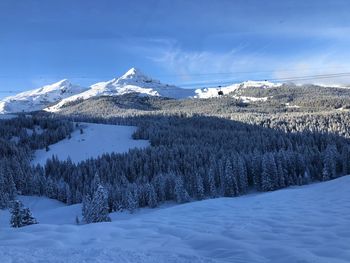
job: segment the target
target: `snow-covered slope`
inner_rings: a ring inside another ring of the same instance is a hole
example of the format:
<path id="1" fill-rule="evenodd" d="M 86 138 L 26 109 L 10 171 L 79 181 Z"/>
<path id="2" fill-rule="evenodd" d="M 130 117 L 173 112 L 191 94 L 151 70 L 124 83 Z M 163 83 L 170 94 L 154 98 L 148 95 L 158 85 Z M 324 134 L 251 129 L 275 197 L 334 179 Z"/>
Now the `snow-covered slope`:
<path id="1" fill-rule="evenodd" d="M 13 96 L 7 97 L 0 101 L 0 113 L 6 113 L 27 112 L 44 109 L 46 107 L 52 104 L 55 104 L 63 99 L 84 91 L 86 88 L 71 84 L 68 80 L 65 79 L 51 85 L 47 85 L 37 89 L 24 92 L 18 94 Z"/>
<path id="2" fill-rule="evenodd" d="M 142 209 L 132 214 L 125 212 L 111 214 L 112 222 L 86 225 L 74 225 L 75 216 L 81 214 L 80 205 L 66 206 L 56 201 L 41 197 L 20 197 L 25 205 L 32 209 L 33 215 L 37 217 L 39 224 L 12 230 L 8 225 L 9 215 L 7 211 L 0 211 L 0 262 L 154 262 L 291 262 L 343 263 L 350 262 L 350 192 L 350 175 L 331 181 L 304 186 L 279 190 L 274 192 L 255 194 L 234 198 L 221 198 L 152 209 Z"/>
<path id="3" fill-rule="evenodd" d="M 120 153 L 126 152 L 130 149 L 135 148 L 143 148 L 149 146 L 149 142 L 146 140 L 132 140 L 132 134 L 137 128 L 133 126 L 127 126 L 111 125 L 87 123 L 80 123 L 79 126 L 83 131 L 82 135 L 79 128 L 73 132 L 70 139 L 65 139 L 49 146 L 49 150 L 48 153 L 45 149 L 37 150 L 35 153 L 35 157 L 32 163 L 37 164 L 45 165 L 46 161 L 53 156 L 57 156 L 58 160 L 65 160 L 69 158 L 75 163 L 91 158 L 96 158 L 102 154 L 115 152 Z"/>
<path id="4" fill-rule="evenodd" d="M 48 111 L 54 112 L 59 110 L 63 105 L 69 102 L 73 102 L 81 99 L 85 100 L 91 98 L 101 96 L 113 96 L 126 94 L 133 93 L 137 93 L 141 95 L 156 96 L 160 96 L 174 98 L 178 99 L 190 97 L 194 95 L 194 90 L 188 89 L 184 89 L 171 85 L 163 84 L 159 81 L 146 76 L 138 70 L 133 67 L 122 76 L 111 80 L 110 81 L 97 83 L 91 86 L 88 90 L 84 92 L 67 98 L 55 105 L 46 109 Z"/>
<path id="5" fill-rule="evenodd" d="M 195 90 L 196 96 L 195 94 L 195 98 L 208 98 L 217 97 L 219 96 L 218 92 L 221 90 L 223 93 L 225 95 L 238 90 L 252 87 L 257 88 L 263 88 L 261 89 L 277 87 L 283 85 L 279 83 L 274 83 L 266 81 L 246 81 L 241 83 L 236 83 L 231 85 L 218 88 L 209 88 L 199 89 Z"/>

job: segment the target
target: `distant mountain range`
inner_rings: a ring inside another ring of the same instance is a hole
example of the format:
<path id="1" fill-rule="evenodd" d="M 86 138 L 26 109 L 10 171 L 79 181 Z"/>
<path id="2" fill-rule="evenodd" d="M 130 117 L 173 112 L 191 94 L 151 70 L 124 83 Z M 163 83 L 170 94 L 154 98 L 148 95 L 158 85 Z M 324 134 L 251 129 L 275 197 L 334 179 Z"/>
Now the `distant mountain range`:
<path id="1" fill-rule="evenodd" d="M 120 77 L 111 80 L 106 82 L 102 82 L 94 84 L 89 88 L 85 91 L 63 99 L 55 105 L 47 108 L 46 111 L 58 111 L 64 104 L 78 100 L 84 100 L 95 97 L 104 96 L 114 96 L 123 95 L 131 93 L 135 93 L 141 96 L 159 96 L 173 98 L 177 99 L 186 98 L 193 96 L 194 90 L 188 89 L 183 89 L 172 85 L 164 84 L 145 75 L 141 71 L 132 68 Z"/>
<path id="2" fill-rule="evenodd" d="M 140 71 L 134 68 L 132 68 L 119 78 L 115 78 L 109 81 L 96 83 L 87 88 L 72 84 L 65 79 L 53 84 L 36 89 L 20 93 L 14 96 L 7 97 L 0 101 L 0 113 L 6 113 L 27 112 L 39 110 L 44 110 L 54 112 L 59 111 L 64 105 L 91 98 L 103 96 L 116 96 L 134 93 L 140 96 L 158 96 L 176 99 L 193 98 L 210 98 L 219 96 L 219 92 L 225 94 L 249 87 L 259 87 L 264 88 L 277 87 L 281 85 L 265 81 L 259 82 L 253 81 L 249 81 L 218 88 L 218 87 L 198 89 L 188 89 L 180 88 L 176 86 L 162 83 L 145 75 Z"/>

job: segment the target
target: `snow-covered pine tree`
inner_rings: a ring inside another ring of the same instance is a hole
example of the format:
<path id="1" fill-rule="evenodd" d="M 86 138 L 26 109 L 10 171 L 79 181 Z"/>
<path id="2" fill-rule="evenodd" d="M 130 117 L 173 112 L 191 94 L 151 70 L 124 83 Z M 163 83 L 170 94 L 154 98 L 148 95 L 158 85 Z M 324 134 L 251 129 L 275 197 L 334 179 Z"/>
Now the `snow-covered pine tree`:
<path id="1" fill-rule="evenodd" d="M 7 176 L 7 183 L 8 193 L 10 201 L 12 201 L 16 199 L 17 195 L 17 191 L 15 183 L 13 177 L 11 173 L 8 173 Z"/>
<path id="2" fill-rule="evenodd" d="M 22 227 L 23 215 L 23 207 L 22 203 L 18 200 L 16 200 L 13 202 L 13 206 L 11 210 L 11 216 L 10 223 L 12 227 L 17 228 Z"/>
<path id="3" fill-rule="evenodd" d="M 286 186 L 286 182 L 285 177 L 287 174 L 287 172 L 285 168 L 285 161 L 283 157 L 283 153 L 281 152 L 279 152 L 276 156 L 277 175 L 277 188 L 283 188 Z"/>
<path id="4" fill-rule="evenodd" d="M 110 222 L 111 220 L 109 216 L 108 198 L 108 194 L 104 187 L 101 185 L 99 185 L 90 203 L 84 205 L 84 209 L 85 211 L 83 213 L 84 217 L 84 221 L 87 223 L 106 222 Z"/>
<path id="5" fill-rule="evenodd" d="M 233 184 L 233 168 L 231 162 L 229 158 L 228 159 L 227 157 L 225 166 L 224 183 L 224 196 L 230 197 L 234 196 L 235 193 Z"/>
<path id="6" fill-rule="evenodd" d="M 196 196 L 198 200 L 200 200 L 204 199 L 204 189 L 203 180 L 200 174 L 198 173 L 196 173 Z"/>
<path id="7" fill-rule="evenodd" d="M 263 156 L 262 165 L 261 185 L 262 192 L 263 191 L 270 191 L 274 190 L 275 181 L 277 177 L 277 169 L 275 161 L 273 155 L 270 153 L 268 153 Z"/>
<path id="8" fill-rule="evenodd" d="M 346 175 L 350 173 L 350 150 L 348 145 L 344 145 L 342 149 L 342 172 L 345 176 Z"/>
<path id="9" fill-rule="evenodd" d="M 245 164 L 244 159 L 238 156 L 237 160 L 236 158 L 236 163 L 237 167 L 236 168 L 238 173 L 239 185 L 239 190 L 240 194 L 244 194 L 247 193 L 248 189 L 248 181 L 247 170 Z"/>
<path id="10" fill-rule="evenodd" d="M 22 225 L 25 226 L 29 225 L 36 224 L 38 223 L 36 219 L 33 217 L 31 212 L 29 208 L 24 208 L 23 210 Z"/>
<path id="11" fill-rule="evenodd" d="M 1 170 L 0 171 L 0 209 L 4 209 L 4 208 L 8 207 L 9 201 L 10 199 L 8 193 L 6 191 L 6 187 L 5 183 L 4 176 Z"/>
<path id="12" fill-rule="evenodd" d="M 90 210 L 91 199 L 89 195 L 87 195 L 83 198 L 82 203 L 82 213 L 83 219 L 85 222 L 89 222 L 91 221 Z"/>
<path id="13" fill-rule="evenodd" d="M 175 188 L 174 190 L 177 204 L 178 203 L 183 203 L 188 202 L 190 201 L 190 197 L 184 186 L 184 184 L 183 180 L 181 176 L 177 176 L 175 180 Z"/>
<path id="14" fill-rule="evenodd" d="M 212 198 L 216 197 L 217 193 L 216 189 L 215 176 L 213 167 L 210 167 L 208 175 L 208 193 L 211 198 Z"/>
<path id="15" fill-rule="evenodd" d="M 337 155 L 336 157 L 337 151 L 336 146 L 334 145 L 328 144 L 323 155 L 323 163 L 322 180 L 325 181 L 330 179 L 336 177 L 336 165 L 337 165 L 336 161 Z"/>
<path id="16" fill-rule="evenodd" d="M 99 186 L 100 184 L 101 186 L 101 180 L 98 173 L 95 173 L 94 177 L 91 183 L 91 192 L 92 194 L 95 193 Z"/>
<path id="17" fill-rule="evenodd" d="M 29 225 L 36 224 L 37 224 L 37 220 L 33 217 L 29 208 L 24 208 L 22 203 L 18 200 L 16 200 L 13 202 L 13 206 L 11 210 L 11 218 L 10 223 L 12 227 L 17 228 Z"/>
<path id="18" fill-rule="evenodd" d="M 252 175 L 253 183 L 256 189 L 259 191 L 261 190 L 261 154 L 257 151 L 259 150 L 255 149 L 252 154 L 251 160 L 252 159 L 251 163 L 252 169 Z"/>
<path id="19" fill-rule="evenodd" d="M 148 205 L 150 208 L 154 208 L 157 207 L 158 204 L 157 195 L 154 188 L 152 184 L 147 184 L 147 201 Z"/>
<path id="20" fill-rule="evenodd" d="M 135 195 L 134 196 L 134 191 L 132 190 L 132 186 L 129 186 L 123 193 L 123 203 L 124 207 L 130 211 L 130 213 L 133 213 L 138 207 L 138 201 Z"/>
<path id="21" fill-rule="evenodd" d="M 232 166 L 232 164 L 230 158 L 227 158 L 226 161 L 225 171 L 224 190 L 224 195 L 228 197 L 238 196 L 239 195 L 238 178 L 238 172 L 235 166 L 235 170 Z"/>

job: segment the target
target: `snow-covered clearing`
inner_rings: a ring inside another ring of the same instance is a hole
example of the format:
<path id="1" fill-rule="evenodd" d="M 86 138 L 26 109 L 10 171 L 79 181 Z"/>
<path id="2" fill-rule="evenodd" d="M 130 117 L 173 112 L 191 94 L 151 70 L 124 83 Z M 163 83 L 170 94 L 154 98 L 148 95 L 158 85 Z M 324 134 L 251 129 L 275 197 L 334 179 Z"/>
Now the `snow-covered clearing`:
<path id="1" fill-rule="evenodd" d="M 70 139 L 65 139 L 55 144 L 49 146 L 49 150 L 47 153 L 45 149 L 37 150 L 35 153 L 35 157 L 32 164 L 45 164 L 47 159 L 51 158 L 53 155 L 57 156 L 59 160 L 66 160 L 69 156 L 74 163 L 76 163 L 91 158 L 95 158 L 105 153 L 110 153 L 115 152 L 120 153 L 127 152 L 129 149 L 147 147 L 150 143 L 146 140 L 133 140 L 131 136 L 136 129 L 136 127 L 130 126 L 123 126 L 86 123 L 79 123 L 83 130 L 83 134 L 80 133 L 80 128 L 74 131 Z"/>
<path id="2" fill-rule="evenodd" d="M 231 96 L 234 98 L 239 100 L 239 99 L 243 101 L 244 103 L 257 102 L 263 102 L 267 101 L 267 100 L 272 97 L 257 97 L 241 96 Z"/>
<path id="3" fill-rule="evenodd" d="M 285 106 L 288 108 L 300 108 L 300 106 L 296 105 L 290 105 L 290 103 L 285 103 Z"/>
<path id="4" fill-rule="evenodd" d="M 267 193 L 249 195 L 236 198 L 221 198 L 156 209 L 141 209 L 133 214 L 123 213 L 111 213 L 113 222 L 82 225 L 74 225 L 75 216 L 80 212 L 80 205 L 66 206 L 56 201 L 45 198 L 31 197 L 22 197 L 24 204 L 30 207 L 40 224 L 12 230 L 8 225 L 9 213 L 0 211 L 0 257 L 2 263 L 13 262 L 294 262 L 340 263 L 350 262 L 350 175 L 335 180 L 299 187 L 295 187 Z"/>

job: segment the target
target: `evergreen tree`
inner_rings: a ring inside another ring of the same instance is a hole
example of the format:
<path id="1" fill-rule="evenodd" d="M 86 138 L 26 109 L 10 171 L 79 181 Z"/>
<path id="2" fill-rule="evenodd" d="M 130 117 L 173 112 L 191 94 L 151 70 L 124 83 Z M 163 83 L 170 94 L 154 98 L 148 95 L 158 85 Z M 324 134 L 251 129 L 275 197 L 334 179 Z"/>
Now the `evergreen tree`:
<path id="1" fill-rule="evenodd" d="M 237 158 L 236 159 L 236 170 L 238 174 L 239 182 L 239 194 L 243 194 L 247 193 L 248 189 L 248 181 L 247 170 L 243 158 L 239 157 Z"/>
<path id="2" fill-rule="evenodd" d="M 252 163 L 251 161 L 252 169 L 252 177 L 254 186 L 259 192 L 261 189 L 261 155 L 256 148 L 254 151 L 252 155 Z"/>
<path id="3" fill-rule="evenodd" d="M 261 189 L 264 191 L 270 191 L 274 190 L 274 187 L 275 181 L 277 177 L 277 169 L 275 161 L 273 155 L 270 153 L 268 153 L 263 156 L 262 165 L 261 185 Z"/>
<path id="4" fill-rule="evenodd" d="M 328 144 L 325 150 L 323 157 L 323 164 L 322 179 L 323 181 L 328 180 L 332 178 L 336 177 L 336 159 L 337 153 L 336 146 L 334 145 Z"/>
<path id="5" fill-rule="evenodd" d="M 37 224 L 37 222 L 35 218 L 33 217 L 29 208 L 24 208 L 22 204 L 19 200 L 15 200 L 17 201 L 14 201 L 13 206 L 11 210 L 11 219 L 10 223 L 12 227 L 17 228 L 34 224 Z"/>
<path id="6" fill-rule="evenodd" d="M 3 176 L 1 169 L 0 171 L 0 209 L 4 209 L 7 208 L 10 200 L 9 196 L 6 190 L 5 180 L 4 179 L 4 174 Z"/>
<path id="7" fill-rule="evenodd" d="M 23 223 L 23 207 L 22 203 L 18 200 L 16 200 L 15 202 L 14 200 L 13 206 L 11 210 L 11 219 L 10 223 L 12 227 L 17 228 L 21 227 L 23 226 L 22 221 Z"/>
<path id="8" fill-rule="evenodd" d="M 350 152 L 349 147 L 348 145 L 344 145 L 342 151 L 342 173 L 345 175 L 350 174 Z"/>
<path id="9" fill-rule="evenodd" d="M 83 219 L 85 222 L 90 221 L 91 221 L 90 216 L 91 218 L 90 213 L 90 207 L 91 199 L 89 195 L 87 195 L 83 198 L 82 205 L 82 213 Z"/>
<path id="10" fill-rule="evenodd" d="M 154 208 L 157 207 L 158 203 L 157 196 L 154 188 L 152 184 L 147 184 L 147 203 L 150 208 Z"/>
<path id="11" fill-rule="evenodd" d="M 234 196 L 235 193 L 233 179 L 233 170 L 231 162 L 228 157 L 226 160 L 224 179 L 224 196 L 230 197 Z"/>
<path id="12" fill-rule="evenodd" d="M 100 184 L 101 186 L 101 180 L 98 173 L 95 173 L 94 177 L 91 183 L 91 192 L 92 194 L 96 192 L 96 191 L 99 186 Z"/>
<path id="13" fill-rule="evenodd" d="M 92 202 L 86 203 L 84 205 L 84 212 L 83 210 L 84 221 L 87 223 L 106 222 L 110 222 L 111 220 L 109 216 L 108 199 L 108 194 L 104 187 L 101 185 L 99 185 L 91 201 Z M 84 201 L 87 202 L 88 198 Z"/>
<path id="14" fill-rule="evenodd" d="M 35 224 L 39 223 L 37 221 L 32 215 L 31 210 L 30 212 L 29 208 L 24 208 L 23 210 L 22 225 L 25 226 Z"/>
<path id="15" fill-rule="evenodd" d="M 212 198 L 216 197 L 217 194 L 215 181 L 215 177 L 213 168 L 211 167 L 208 174 L 208 185 L 209 183 L 208 192 L 209 196 Z"/>
<path id="16" fill-rule="evenodd" d="M 174 190 L 177 204 L 178 203 L 183 203 L 188 202 L 190 201 L 190 197 L 184 186 L 184 184 L 183 180 L 181 176 L 177 176 L 175 182 L 175 188 Z"/>
<path id="17" fill-rule="evenodd" d="M 277 179 L 278 177 L 276 184 L 277 188 L 282 188 L 286 187 L 286 179 L 285 179 L 287 175 L 287 171 L 285 167 L 285 162 L 283 157 L 283 153 L 281 152 L 279 152 L 276 156 L 275 160 L 276 158 L 277 174 Z"/>
<path id="18" fill-rule="evenodd" d="M 198 200 L 200 200 L 204 199 L 204 189 L 203 180 L 201 176 L 197 173 L 196 174 L 196 196 Z"/>
<path id="19" fill-rule="evenodd" d="M 225 171 L 224 186 L 224 195 L 228 197 L 231 197 L 239 195 L 238 181 L 237 177 L 238 175 L 233 169 L 232 164 L 229 158 L 227 158 L 226 161 Z"/>
<path id="20" fill-rule="evenodd" d="M 124 207 L 130 211 L 130 213 L 133 213 L 138 207 L 138 201 L 136 197 L 135 192 L 131 189 L 133 188 L 129 186 L 124 193 L 123 197 L 123 201 Z"/>

